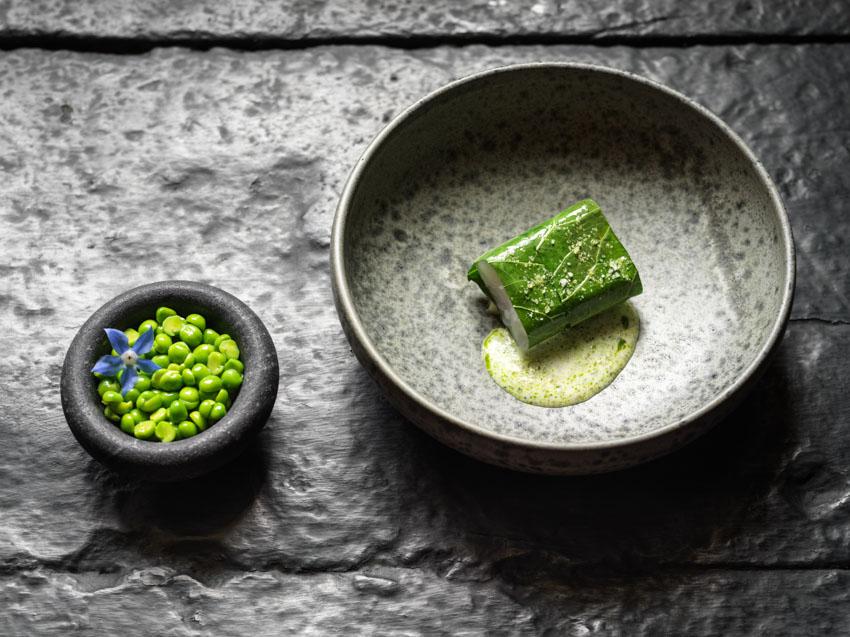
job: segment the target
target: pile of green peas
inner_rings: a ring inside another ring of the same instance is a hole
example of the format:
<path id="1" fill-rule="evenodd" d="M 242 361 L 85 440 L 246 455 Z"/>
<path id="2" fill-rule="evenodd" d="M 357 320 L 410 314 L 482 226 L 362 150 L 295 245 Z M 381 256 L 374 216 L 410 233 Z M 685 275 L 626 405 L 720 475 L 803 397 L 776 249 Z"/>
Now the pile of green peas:
<path id="1" fill-rule="evenodd" d="M 156 318 L 143 321 L 137 329 L 124 330 L 131 348 L 141 333 L 151 329 L 156 332 L 151 352 L 146 355 L 161 368 L 150 376 L 138 369 L 139 377 L 133 388 L 122 397 L 120 390 L 120 377 L 100 379 L 97 389 L 104 407 L 104 415 L 111 421 L 117 423 L 124 432 L 142 440 L 169 442 L 197 435 L 226 415 L 242 383 L 244 368 L 237 343 L 227 334 L 221 334 L 207 327 L 205 318 L 199 314 L 190 314 L 184 318 L 168 307 L 159 307 L 155 314 Z"/>

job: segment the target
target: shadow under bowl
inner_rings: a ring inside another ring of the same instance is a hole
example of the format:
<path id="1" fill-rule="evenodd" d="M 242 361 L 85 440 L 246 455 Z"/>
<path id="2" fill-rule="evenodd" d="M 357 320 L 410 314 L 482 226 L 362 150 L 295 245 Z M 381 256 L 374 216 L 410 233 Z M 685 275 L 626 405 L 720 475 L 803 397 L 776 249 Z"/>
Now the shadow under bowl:
<path id="1" fill-rule="evenodd" d="M 340 320 L 357 357 L 402 413 L 445 444 L 487 462 L 534 473 L 575 474 L 607 471 L 639 463 L 681 446 L 726 414 L 752 384 L 779 340 L 788 318 L 794 288 L 794 251 L 789 223 L 780 198 L 764 169 L 735 133 L 703 107 L 664 86 L 622 71 L 577 64 L 529 64 L 488 71 L 442 87 L 401 114 L 373 141 L 350 175 L 337 210 L 332 235 L 332 278 Z M 559 410 L 523 404 L 500 389 L 490 378 L 481 359 L 481 341 L 499 321 L 485 311 L 484 295 L 465 278 L 468 267 L 480 254 L 588 196 L 598 202 L 638 267 L 645 291 L 632 301 L 641 318 L 641 335 L 631 361 L 611 385 L 587 402 Z"/>
<path id="2" fill-rule="evenodd" d="M 112 299 L 92 314 L 75 336 L 65 357 L 60 385 L 63 410 L 69 427 L 79 442 L 94 458 L 115 471 L 152 481 L 176 481 L 195 477 L 221 466 L 236 457 L 262 428 L 270 416 L 277 395 L 279 371 L 276 350 L 270 335 L 258 316 L 245 304 L 234 296 L 213 286 L 189 281 L 162 281 L 134 288 Z M 230 334 L 240 347 L 240 357 L 245 367 L 242 385 L 226 416 L 194 437 L 167 443 L 139 440 L 127 434 L 106 418 L 96 389 L 98 380 L 89 372 L 97 359 L 112 349 L 103 330 L 108 327 L 123 329 L 137 327 L 144 319 L 152 318 L 160 305 L 170 307 L 183 316 L 199 312 L 217 332 Z"/>

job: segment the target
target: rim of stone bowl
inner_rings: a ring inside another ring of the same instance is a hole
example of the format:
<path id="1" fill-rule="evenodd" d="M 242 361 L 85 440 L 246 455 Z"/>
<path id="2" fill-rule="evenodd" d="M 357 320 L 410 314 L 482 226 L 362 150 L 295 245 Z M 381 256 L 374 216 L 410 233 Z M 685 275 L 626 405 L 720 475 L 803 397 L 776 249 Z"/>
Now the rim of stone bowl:
<path id="1" fill-rule="evenodd" d="M 79 329 L 65 356 L 60 385 L 62 407 L 69 427 L 80 444 L 93 457 L 111 469 L 130 475 L 157 481 L 172 481 L 192 478 L 221 466 L 237 456 L 267 422 L 277 396 L 279 369 L 276 349 L 269 333 L 260 319 L 245 303 L 229 293 L 210 285 L 189 281 L 172 280 L 146 284 L 121 293 L 97 309 Z M 225 417 L 196 436 L 166 444 L 136 439 L 105 418 L 96 389 L 96 380 L 89 370 L 100 356 L 109 353 L 110 348 L 103 330 L 108 327 L 125 329 L 153 316 L 158 306 L 170 306 L 183 316 L 193 312 L 201 313 L 221 333 L 228 333 L 237 341 L 245 368 L 242 387 Z"/>
<path id="2" fill-rule="evenodd" d="M 577 451 L 614 449 L 658 438 L 706 417 L 743 389 L 777 345 L 790 315 L 795 283 L 795 251 L 790 223 L 784 206 L 772 180 L 758 159 L 737 134 L 718 117 L 706 108 L 682 94 L 662 84 L 630 72 L 594 64 L 577 63 L 537 62 L 498 67 L 464 77 L 447 84 L 422 97 L 395 117 L 369 144 L 349 175 L 335 213 L 331 239 L 331 258 L 332 280 L 338 305 L 356 338 L 368 356 L 387 378 L 422 409 L 443 420 L 476 435 L 513 446 L 532 450 Z M 492 76 L 526 70 L 553 69 L 557 68 L 602 73 L 644 85 L 666 94 L 710 121 L 731 140 L 756 170 L 759 179 L 769 194 L 773 209 L 781 228 L 785 254 L 785 284 L 780 308 L 767 339 L 755 357 L 735 381 L 702 407 L 667 425 L 641 434 L 608 440 L 568 443 L 556 443 L 530 440 L 493 432 L 458 417 L 443 409 L 418 392 L 399 376 L 380 353 L 366 332 L 355 308 L 344 265 L 344 237 L 347 218 L 354 194 L 363 173 L 373 156 L 387 138 L 425 107 L 447 93 Z"/>

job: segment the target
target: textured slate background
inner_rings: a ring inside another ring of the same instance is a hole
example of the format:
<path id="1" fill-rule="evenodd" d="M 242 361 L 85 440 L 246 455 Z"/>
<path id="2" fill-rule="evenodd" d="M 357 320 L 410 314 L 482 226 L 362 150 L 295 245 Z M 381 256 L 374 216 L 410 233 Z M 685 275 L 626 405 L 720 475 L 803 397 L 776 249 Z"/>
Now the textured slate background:
<path id="1" fill-rule="evenodd" d="M 430 8 L 357 2 L 338 9 L 316 1 L 284 5 L 196 3 L 0 3 L 0 42 L 14 48 L 21 33 L 45 48 L 75 47 L 77 52 L 16 48 L 0 58 L 0 634 L 412 634 L 436 632 L 478 634 L 845 634 L 850 631 L 850 500 L 847 361 L 850 356 L 850 278 L 848 272 L 850 160 L 850 32 L 842 2 L 815 9 L 804 3 L 731 3 L 706 19 L 702 3 L 622 3 L 607 13 L 588 12 L 581 3 L 538 3 L 526 12 L 501 2 L 462 4 L 445 1 Z M 386 121 L 416 98 L 456 77 L 502 64 L 535 60 L 572 60 L 608 64 L 668 83 L 719 114 L 753 147 L 781 188 L 794 226 L 799 259 L 797 296 L 788 332 L 765 378 L 733 416 L 690 448 L 644 467 L 605 476 L 555 479 L 510 473 L 464 458 L 428 439 L 389 407 L 350 353 L 330 301 L 327 255 L 333 208 L 351 164 Z M 211 476 L 174 487 L 127 481 L 96 465 L 74 442 L 59 408 L 58 373 L 67 343 L 92 309 L 127 287 L 172 275 L 210 282 L 236 293 L 258 311 L 277 342 L 282 370 L 280 395 L 269 425 L 246 456 Z M 185 38 L 187 44 L 264 33 L 300 45 L 256 52 L 162 48 L 129 56 L 85 51 L 89 36 L 110 37 L 116 50 L 136 39 Z M 438 38 L 553 33 L 563 40 L 621 24 L 635 46 L 547 45 L 441 46 Z M 390 33 L 392 46 L 340 43 Z M 699 40 L 701 33 L 738 35 L 740 44 Z M 433 36 L 434 43 L 403 46 L 408 34 Z M 650 46 L 641 36 L 670 37 L 670 47 Z M 341 41 L 318 47 L 302 39 L 334 36 Z"/>
<path id="2" fill-rule="evenodd" d="M 725 0 L 717 3 L 700 0 L 615 0 L 604 3 L 592 0 L 534 0 L 526 3 L 507 0 L 395 0 L 291 0 L 287 2 L 199 0 L 176 2 L 169 0 L 0 0 L 0 32 L 8 36 L 42 34 L 104 38 L 115 37 L 148 40 L 170 39 L 185 40 L 260 38 L 289 41 L 317 38 L 422 37 L 510 37 L 549 36 L 605 39 L 634 36 L 676 37 L 681 36 L 752 36 L 801 35 L 844 36 L 850 31 L 850 12 L 842 0 Z"/>

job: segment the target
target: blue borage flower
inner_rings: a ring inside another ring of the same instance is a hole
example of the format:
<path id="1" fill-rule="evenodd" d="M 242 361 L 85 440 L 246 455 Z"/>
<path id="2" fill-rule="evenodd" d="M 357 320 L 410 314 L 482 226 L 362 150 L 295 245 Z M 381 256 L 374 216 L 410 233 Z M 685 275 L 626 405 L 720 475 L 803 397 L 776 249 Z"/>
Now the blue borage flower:
<path id="1" fill-rule="evenodd" d="M 137 367 L 147 373 L 151 374 L 160 369 L 159 365 L 150 360 L 141 357 L 151 351 L 154 339 L 154 329 L 148 329 L 139 336 L 132 347 L 129 344 L 128 338 L 122 331 L 110 328 L 105 329 L 108 339 L 118 356 L 106 355 L 101 357 L 90 371 L 115 378 L 123 370 L 121 385 L 121 392 L 122 396 L 132 389 L 138 377 Z"/>

